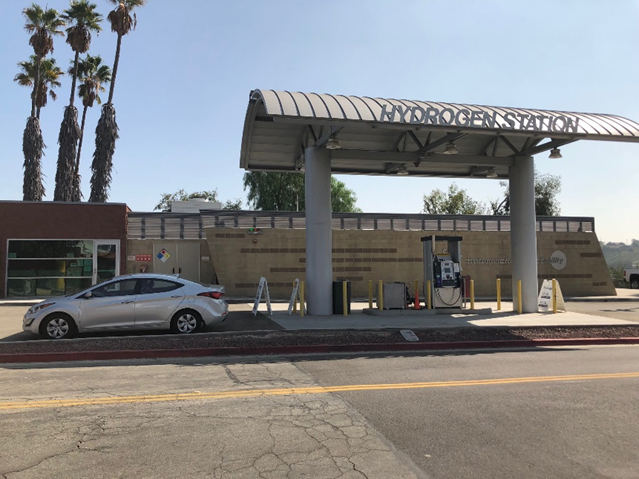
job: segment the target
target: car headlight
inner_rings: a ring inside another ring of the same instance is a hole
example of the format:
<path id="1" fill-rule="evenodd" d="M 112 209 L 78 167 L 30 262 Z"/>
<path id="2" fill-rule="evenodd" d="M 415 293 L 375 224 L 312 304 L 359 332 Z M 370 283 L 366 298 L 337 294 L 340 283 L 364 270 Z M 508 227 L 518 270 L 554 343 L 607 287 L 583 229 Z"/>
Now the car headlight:
<path id="1" fill-rule="evenodd" d="M 56 304 L 53 302 L 49 302 L 51 303 L 45 303 L 36 305 L 29 308 L 28 313 L 36 313 L 50 306 Z"/>

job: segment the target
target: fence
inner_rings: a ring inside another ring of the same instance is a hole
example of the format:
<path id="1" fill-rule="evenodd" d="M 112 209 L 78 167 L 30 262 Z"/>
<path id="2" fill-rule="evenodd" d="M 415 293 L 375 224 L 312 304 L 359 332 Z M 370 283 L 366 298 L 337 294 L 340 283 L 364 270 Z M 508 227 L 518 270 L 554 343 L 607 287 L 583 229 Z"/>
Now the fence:
<path id="1" fill-rule="evenodd" d="M 132 239 L 206 239 L 204 228 L 236 228 L 247 229 L 252 228 L 305 229 L 305 212 L 209 210 L 202 210 L 201 213 L 128 213 L 127 238 Z M 347 229 L 413 231 L 510 231 L 510 216 L 452 215 L 400 214 L 367 213 L 332 213 L 332 229 Z M 593 217 L 563 217 L 537 216 L 536 221 L 536 230 L 543 232 L 595 232 Z"/>

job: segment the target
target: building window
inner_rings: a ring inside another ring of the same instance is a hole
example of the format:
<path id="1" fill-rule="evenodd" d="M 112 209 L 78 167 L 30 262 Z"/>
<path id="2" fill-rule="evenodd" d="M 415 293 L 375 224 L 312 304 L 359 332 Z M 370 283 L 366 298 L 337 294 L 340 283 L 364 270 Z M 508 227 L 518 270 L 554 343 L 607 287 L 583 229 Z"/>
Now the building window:
<path id="1" fill-rule="evenodd" d="M 93 284 L 93 270 L 94 242 L 90 240 L 9 240 L 8 248 L 7 283 L 7 296 L 54 296 L 74 294 L 87 288 Z"/>

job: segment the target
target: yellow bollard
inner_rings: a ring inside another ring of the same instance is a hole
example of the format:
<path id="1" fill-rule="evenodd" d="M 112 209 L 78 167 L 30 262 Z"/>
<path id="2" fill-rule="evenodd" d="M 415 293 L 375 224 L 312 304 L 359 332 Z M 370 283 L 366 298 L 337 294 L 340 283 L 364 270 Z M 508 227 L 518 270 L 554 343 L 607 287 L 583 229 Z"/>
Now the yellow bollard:
<path id="1" fill-rule="evenodd" d="M 297 312 L 297 307 L 298 297 L 297 293 L 294 298 L 293 307 L 293 311 L 294 313 Z M 293 286 L 295 289 L 295 283 L 294 281 Z M 298 287 L 299 289 L 299 286 Z"/>
<path id="2" fill-rule="evenodd" d="M 557 282 L 556 279 L 552 279 L 552 296 L 553 314 L 557 314 L 557 290 L 556 286 Z"/>
<path id="3" fill-rule="evenodd" d="M 470 282 L 470 296 L 471 306 L 471 310 L 474 310 L 474 280 L 471 279 Z"/>
<path id="4" fill-rule="evenodd" d="M 497 309 L 498 311 L 501 310 L 501 281 L 499 277 L 496 281 L 497 286 Z"/>
<path id="5" fill-rule="evenodd" d="M 373 305 L 373 289 L 372 280 L 370 280 L 368 281 L 369 299 L 369 309 L 371 309 L 373 308 L 372 303 Z"/>
<path id="6" fill-rule="evenodd" d="M 379 280 L 378 287 L 378 295 L 377 300 L 378 308 L 379 310 L 383 310 L 383 285 L 382 280 Z"/>
<path id="7" fill-rule="evenodd" d="M 518 314 L 522 314 L 522 289 L 521 280 L 518 280 L 517 286 L 518 288 Z"/>
<path id="8" fill-rule="evenodd" d="M 431 299 L 432 301 L 431 294 L 431 281 L 429 280 L 427 280 L 426 285 L 427 305 L 427 309 L 432 309 L 432 304 Z"/>
<path id="9" fill-rule="evenodd" d="M 304 317 L 305 310 L 304 295 L 304 281 L 300 281 L 300 287 L 299 291 L 300 295 L 300 317 Z"/>
<path id="10" fill-rule="evenodd" d="M 348 310 L 347 306 L 348 302 L 347 293 L 347 282 L 343 280 L 342 284 L 343 304 L 343 315 L 346 316 L 348 315 Z"/>

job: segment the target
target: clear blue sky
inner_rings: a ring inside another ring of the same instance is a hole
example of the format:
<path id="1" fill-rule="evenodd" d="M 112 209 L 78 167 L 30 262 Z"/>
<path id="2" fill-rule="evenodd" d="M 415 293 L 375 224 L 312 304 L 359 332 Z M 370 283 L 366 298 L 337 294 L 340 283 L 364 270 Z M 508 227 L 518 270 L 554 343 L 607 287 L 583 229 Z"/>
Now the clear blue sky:
<path id="1" fill-rule="evenodd" d="M 240 140 L 250 90 L 258 88 L 617 114 L 639 122 L 639 3 L 635 0 L 441 1 L 419 0 L 326 0 L 319 2 L 292 0 L 183 1 L 151 0 L 138 11 L 138 28 L 124 38 L 114 100 L 121 137 L 116 146 L 110 201 L 127 203 L 134 211 L 151 211 L 163 192 L 217 189 L 221 199 L 246 198 L 239 161 Z M 639 144 L 588 142 L 564 146 L 562 160 L 549 160 L 546 153 L 535 157 L 538 171 L 561 176 L 563 189 L 559 197 L 562 215 L 595 216 L 599 240 L 624 241 L 639 237 Z M 0 21 L 0 60 L 2 104 L 0 111 L 0 199 L 22 199 L 22 134 L 30 108 L 29 91 L 12 82 L 18 63 L 31 53 L 21 11 L 30 1 L 6 1 Z M 339 176 L 358 196 L 358 206 L 366 212 L 420 212 L 423 195 L 436 188 L 446 189 L 452 180 Z M 58 131 L 70 90 L 70 79 L 64 78 L 57 102 L 50 102 L 40 115 L 47 150 L 42 166 L 46 177 L 47 201 L 53 198 Z M 81 171 L 85 199 L 89 196 L 90 165 L 99 107 L 89 112 Z M 487 202 L 500 196 L 502 189 L 495 180 L 456 180 L 474 199 Z M 103 32 L 93 42 L 91 51 L 112 64 L 116 37 L 105 23 Z M 63 38 L 56 38 L 54 56 L 65 69 L 73 54 Z M 67 9 L 68 1 L 48 0 L 49 8 Z M 104 16 L 113 7 L 105 0 L 95 0 Z"/>

